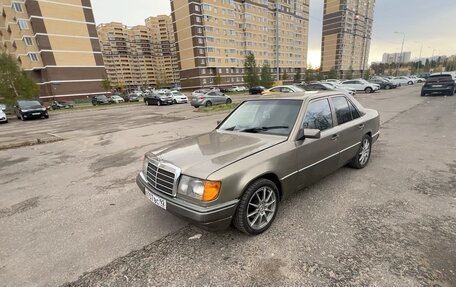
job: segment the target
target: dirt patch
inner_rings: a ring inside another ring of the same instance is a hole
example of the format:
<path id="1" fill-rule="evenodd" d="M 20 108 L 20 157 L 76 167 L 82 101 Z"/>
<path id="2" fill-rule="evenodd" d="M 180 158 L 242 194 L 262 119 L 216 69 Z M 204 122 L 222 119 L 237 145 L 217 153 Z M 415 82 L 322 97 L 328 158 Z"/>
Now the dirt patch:
<path id="1" fill-rule="evenodd" d="M 8 208 L 1 209 L 0 212 L 0 218 L 9 217 L 14 215 L 18 213 L 22 213 L 34 208 L 38 207 L 39 203 L 39 197 L 34 197 L 32 198 L 31 198 L 16 204 Z"/>
<path id="2" fill-rule="evenodd" d="M 93 172 L 98 173 L 108 168 L 118 167 L 122 167 L 127 165 L 138 160 L 136 156 L 135 157 L 135 152 L 131 150 L 128 150 L 121 152 L 111 155 L 99 158 L 93 163 L 91 164 L 90 169 Z"/>
<path id="3" fill-rule="evenodd" d="M 431 171 L 432 176 L 425 176 L 420 178 L 419 182 L 412 187 L 417 193 L 432 196 L 441 196 L 445 197 L 456 198 L 456 161 L 447 165 L 449 170 L 435 170 Z"/>
<path id="4" fill-rule="evenodd" d="M 0 162 L 0 167 L 3 167 L 1 168 L 12 166 L 18 163 L 24 162 L 29 160 L 29 158 L 25 157 L 20 157 L 20 158 L 9 160 L 5 160 L 1 159 Z"/>
<path id="5" fill-rule="evenodd" d="M 357 229 L 355 235 L 356 243 L 351 250 L 345 250 L 334 257 L 337 264 L 317 261 L 303 261 L 297 266 L 301 271 L 310 275 L 326 279 L 330 286 L 367 286 L 376 285 L 372 278 L 380 278 L 389 277 L 386 285 L 397 286 L 405 279 L 414 286 L 452 286 L 452 282 L 456 282 L 456 219 L 452 217 L 444 217 L 440 218 L 431 216 L 416 218 L 407 221 L 406 216 L 408 207 L 406 202 L 392 201 L 385 204 L 369 207 L 360 207 L 352 210 L 349 219 L 351 226 Z"/>

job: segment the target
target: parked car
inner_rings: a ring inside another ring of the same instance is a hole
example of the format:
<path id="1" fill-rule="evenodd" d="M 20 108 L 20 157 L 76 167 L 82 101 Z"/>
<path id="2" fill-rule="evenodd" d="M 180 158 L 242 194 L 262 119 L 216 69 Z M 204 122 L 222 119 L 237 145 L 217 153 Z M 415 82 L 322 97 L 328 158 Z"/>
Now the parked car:
<path id="1" fill-rule="evenodd" d="M 429 73 L 422 73 L 417 76 L 420 78 L 424 78 L 425 79 L 429 78 L 431 74 Z"/>
<path id="2" fill-rule="evenodd" d="M 342 82 L 341 85 L 344 86 L 352 88 L 358 91 L 363 91 L 366 93 L 373 93 L 381 88 L 380 87 L 378 84 L 370 83 L 363 79 L 357 79 L 353 80 L 350 80 Z"/>
<path id="3" fill-rule="evenodd" d="M 107 99 L 112 103 L 124 103 L 125 101 L 121 96 L 117 95 L 113 95 Z"/>
<path id="4" fill-rule="evenodd" d="M 214 105 L 223 104 L 230 104 L 232 101 L 230 97 L 225 94 L 221 92 L 214 91 L 210 91 L 202 95 L 195 96 L 191 98 L 191 105 L 196 108 L 198 108 L 201 106 L 206 106 L 206 107 Z"/>
<path id="5" fill-rule="evenodd" d="M 111 103 L 106 95 L 97 95 L 99 96 L 94 96 L 92 99 L 92 103 L 94 106 L 99 105 L 106 105 Z"/>
<path id="6" fill-rule="evenodd" d="M 74 103 L 72 102 L 63 101 L 59 101 L 55 100 L 56 101 L 52 101 L 51 106 L 50 106 L 52 110 L 65 109 L 75 108 L 74 107 Z"/>
<path id="7" fill-rule="evenodd" d="M 246 87 L 242 86 L 234 86 L 228 89 L 230 90 L 228 91 L 233 92 L 243 92 L 249 90 Z"/>
<path id="8" fill-rule="evenodd" d="M 192 92 L 192 97 L 203 95 L 209 92 L 211 90 L 209 89 L 199 89 Z"/>
<path id="9" fill-rule="evenodd" d="M 6 106 L 1 104 L 0 105 L 0 123 L 8 123 L 8 119 L 6 113 Z"/>
<path id="10" fill-rule="evenodd" d="M 387 79 L 379 78 L 375 79 L 370 79 L 369 82 L 376 84 L 378 84 L 380 87 L 380 89 L 384 89 L 389 90 L 387 89 L 397 88 L 397 84 L 392 83 L 392 82 Z"/>
<path id="11" fill-rule="evenodd" d="M 260 234 L 269 228 L 274 220 L 282 199 L 297 191 L 301 190 L 347 164 L 356 169 L 361 169 L 367 166 L 370 158 L 372 146 L 379 137 L 379 115 L 377 111 L 364 108 L 351 96 L 337 92 L 324 93 L 300 94 L 277 98 L 265 98 L 245 101 L 237 108 L 211 132 L 178 142 L 146 154 L 144 158 L 143 168 L 136 179 L 137 184 L 146 197 L 159 207 L 208 229 L 223 229 L 233 224 L 239 231 L 252 235 Z"/>
<path id="12" fill-rule="evenodd" d="M 253 95 L 256 94 L 261 94 L 266 88 L 262 86 L 254 86 L 249 89 L 249 94 Z"/>
<path id="13" fill-rule="evenodd" d="M 164 105 L 172 105 L 173 103 L 173 98 L 167 93 L 163 93 L 155 92 L 157 93 L 152 93 L 148 94 L 144 97 L 144 101 L 145 105 L 155 105 L 159 106 Z"/>
<path id="14" fill-rule="evenodd" d="M 325 81 L 327 82 L 340 84 L 342 82 L 340 80 L 334 79 L 326 79 Z"/>
<path id="15" fill-rule="evenodd" d="M 447 74 L 441 73 L 443 74 L 433 74 L 429 77 L 427 79 L 425 83 L 422 87 L 421 96 L 425 96 L 429 94 L 439 93 L 448 95 L 453 96 L 455 92 L 455 81 L 451 74 Z"/>
<path id="16" fill-rule="evenodd" d="M 17 118 L 22 120 L 23 121 L 28 119 L 37 118 L 45 118 L 45 119 L 49 118 L 49 115 L 47 110 L 39 101 L 31 100 L 21 100 L 17 101 L 14 107 L 16 116 Z"/>
<path id="17" fill-rule="evenodd" d="M 183 103 L 188 103 L 188 99 L 186 95 L 178 91 L 171 91 L 169 94 L 172 98 L 174 104 Z"/>
<path id="18" fill-rule="evenodd" d="M 353 96 L 356 95 L 356 90 L 352 88 L 345 86 L 342 85 L 338 83 L 334 82 L 324 82 L 323 84 L 327 86 L 331 86 L 332 87 L 336 90 L 341 90 L 347 92 L 351 95 Z"/>
<path id="19" fill-rule="evenodd" d="M 128 101 L 131 102 L 139 102 L 141 96 L 140 96 L 136 93 L 132 93 L 128 95 Z"/>
<path id="20" fill-rule="evenodd" d="M 377 78 L 384 79 L 388 80 L 399 87 L 402 85 L 400 81 L 391 76 L 386 76 L 388 77 L 378 77 Z M 375 78 L 377 77 L 375 77 L 373 77 Z"/>
<path id="21" fill-rule="evenodd" d="M 422 83 L 426 81 L 426 79 L 424 78 L 419 77 L 415 75 L 413 75 L 409 77 L 413 80 L 414 80 L 415 83 Z"/>
<path id="22" fill-rule="evenodd" d="M 264 90 L 262 93 L 262 95 L 270 95 L 288 93 L 301 93 L 306 91 L 304 89 L 294 85 L 283 85 L 281 86 L 276 86 L 269 89 Z"/>
<path id="23" fill-rule="evenodd" d="M 415 84 L 415 81 L 412 79 L 406 76 L 401 76 L 393 78 L 398 82 L 403 85 L 411 85 Z"/>
<path id="24" fill-rule="evenodd" d="M 339 88 L 331 84 L 336 84 L 335 82 L 331 83 L 327 82 L 321 82 L 317 83 L 314 83 L 308 84 L 302 88 L 307 91 L 341 91 L 349 93 L 350 95 L 354 95 L 355 93 L 356 92 L 347 89 Z"/>

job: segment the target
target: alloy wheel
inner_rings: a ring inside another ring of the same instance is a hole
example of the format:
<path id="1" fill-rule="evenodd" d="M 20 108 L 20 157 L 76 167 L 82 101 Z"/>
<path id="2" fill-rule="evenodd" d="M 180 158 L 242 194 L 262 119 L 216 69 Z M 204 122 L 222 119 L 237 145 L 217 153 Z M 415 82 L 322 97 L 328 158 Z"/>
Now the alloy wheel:
<path id="1" fill-rule="evenodd" d="M 365 165 L 367 162 L 369 158 L 370 154 L 370 143 L 368 139 L 364 139 L 363 141 L 361 150 L 359 154 L 359 162 L 361 165 Z"/>
<path id="2" fill-rule="evenodd" d="M 248 204 L 247 211 L 247 219 L 249 226 L 253 229 L 257 230 L 261 229 L 267 225 L 273 219 L 276 208 L 277 203 L 277 199 L 274 190 L 267 186 L 263 186 L 256 191 L 251 197 Z"/>

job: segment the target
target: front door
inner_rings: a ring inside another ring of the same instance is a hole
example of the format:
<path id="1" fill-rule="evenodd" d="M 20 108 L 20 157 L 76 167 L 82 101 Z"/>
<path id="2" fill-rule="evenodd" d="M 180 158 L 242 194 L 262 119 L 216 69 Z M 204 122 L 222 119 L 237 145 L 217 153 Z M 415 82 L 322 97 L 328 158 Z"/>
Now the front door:
<path id="1" fill-rule="evenodd" d="M 337 169 L 338 165 L 338 140 L 339 136 L 338 127 L 334 127 L 334 121 L 328 98 L 313 100 L 308 105 L 303 124 L 303 129 L 319 129 L 321 132 L 321 137 L 318 139 L 305 139 L 297 149 L 297 153 L 299 161 L 299 183 L 298 190 L 313 183 Z"/>

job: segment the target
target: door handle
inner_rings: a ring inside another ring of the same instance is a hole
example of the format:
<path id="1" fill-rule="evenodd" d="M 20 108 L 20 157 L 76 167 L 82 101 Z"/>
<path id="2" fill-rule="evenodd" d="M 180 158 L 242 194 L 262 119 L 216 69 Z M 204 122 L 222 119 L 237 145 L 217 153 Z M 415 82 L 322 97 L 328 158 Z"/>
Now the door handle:
<path id="1" fill-rule="evenodd" d="M 339 138 L 339 134 L 334 134 L 333 136 L 332 134 L 331 140 L 333 140 L 333 141 L 338 139 Z"/>
<path id="2" fill-rule="evenodd" d="M 365 124 L 362 124 L 358 125 L 359 130 L 360 129 L 363 129 L 365 126 Z"/>

